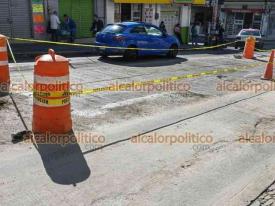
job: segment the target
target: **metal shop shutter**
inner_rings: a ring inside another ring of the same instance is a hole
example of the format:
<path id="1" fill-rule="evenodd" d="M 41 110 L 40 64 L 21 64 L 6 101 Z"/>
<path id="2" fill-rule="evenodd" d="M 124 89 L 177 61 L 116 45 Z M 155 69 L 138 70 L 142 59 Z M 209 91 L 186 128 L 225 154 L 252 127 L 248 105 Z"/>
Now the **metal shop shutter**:
<path id="1" fill-rule="evenodd" d="M 10 6 L 12 23 L 12 35 L 13 37 L 30 38 L 32 35 L 32 25 L 31 21 L 32 21 L 31 15 L 30 2 L 29 0 L 11 0 Z"/>
<path id="2" fill-rule="evenodd" d="M 59 0 L 59 15 L 63 20 L 63 15 L 66 14 L 70 16 L 75 22 L 77 26 L 77 37 L 80 38 L 87 37 L 91 37 L 92 35 L 90 31 L 91 23 L 92 25 L 93 15 L 93 1 L 91 0 Z"/>
<path id="3" fill-rule="evenodd" d="M 11 36 L 11 26 L 10 11 L 9 0 L 0 0 L 0 34 L 6 35 L 7 36 Z"/>

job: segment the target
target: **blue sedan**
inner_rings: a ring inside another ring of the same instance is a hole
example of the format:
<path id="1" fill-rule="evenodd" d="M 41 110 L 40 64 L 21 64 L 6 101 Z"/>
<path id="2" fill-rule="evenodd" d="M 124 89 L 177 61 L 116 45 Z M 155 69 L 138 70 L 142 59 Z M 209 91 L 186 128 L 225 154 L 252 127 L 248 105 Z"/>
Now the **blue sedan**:
<path id="1" fill-rule="evenodd" d="M 101 32 L 97 33 L 96 38 L 96 45 L 101 46 L 107 46 L 99 48 L 101 56 L 105 57 L 111 55 L 123 55 L 127 59 L 135 59 L 139 56 L 152 55 L 165 55 L 171 58 L 175 58 L 177 56 L 179 47 L 179 42 L 177 38 L 162 32 L 159 28 L 151 24 L 144 23 L 140 22 L 122 22 L 124 23 L 111 24 L 107 25 Z"/>

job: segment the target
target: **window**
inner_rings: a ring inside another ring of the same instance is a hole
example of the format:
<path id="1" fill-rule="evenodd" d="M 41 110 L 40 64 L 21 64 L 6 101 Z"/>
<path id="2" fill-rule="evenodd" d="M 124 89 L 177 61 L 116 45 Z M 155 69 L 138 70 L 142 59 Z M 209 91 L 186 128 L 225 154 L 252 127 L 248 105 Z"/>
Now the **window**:
<path id="1" fill-rule="evenodd" d="M 162 36 L 163 34 L 160 30 L 154 27 L 150 26 L 146 27 L 147 34 L 149 35 L 158 36 Z"/>
<path id="2" fill-rule="evenodd" d="M 146 34 L 146 31 L 144 27 L 142 26 L 136 26 L 138 27 L 134 27 L 131 31 L 130 33 L 142 34 Z"/>
<path id="3" fill-rule="evenodd" d="M 115 25 L 108 25 L 103 29 L 102 33 L 106 33 L 119 34 L 123 32 L 125 27 L 121 25 L 113 24 Z"/>
<path id="4" fill-rule="evenodd" d="M 261 36 L 260 31 L 256 30 L 243 30 L 240 35 L 246 35 L 249 36 L 247 35 L 256 36 Z"/>

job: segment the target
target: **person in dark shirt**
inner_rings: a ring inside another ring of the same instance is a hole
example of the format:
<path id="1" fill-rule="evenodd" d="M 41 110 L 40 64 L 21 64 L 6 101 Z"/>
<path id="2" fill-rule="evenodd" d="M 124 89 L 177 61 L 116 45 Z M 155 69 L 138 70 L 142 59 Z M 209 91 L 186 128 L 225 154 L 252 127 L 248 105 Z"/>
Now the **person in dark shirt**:
<path id="1" fill-rule="evenodd" d="M 165 34 L 167 33 L 166 27 L 164 22 L 162 21 L 159 26 L 160 30 Z"/>
<path id="2" fill-rule="evenodd" d="M 64 22 L 66 26 L 66 27 L 70 34 L 69 40 L 72 44 L 74 42 L 76 35 L 76 25 L 75 23 L 68 15 L 64 14 Z"/>
<path id="3" fill-rule="evenodd" d="M 222 24 L 220 22 L 217 27 L 219 27 L 217 29 L 218 31 L 219 43 L 224 43 L 224 35 L 225 29 L 224 29 Z"/>
<path id="4" fill-rule="evenodd" d="M 90 30 L 93 34 L 94 35 L 98 32 L 99 32 L 103 29 L 104 25 L 103 21 L 100 19 L 99 19 L 97 15 L 94 16 L 94 20 L 93 22 Z"/>
<path id="5" fill-rule="evenodd" d="M 174 29 L 174 33 L 178 39 L 181 45 L 183 42 L 182 43 L 181 32 L 181 28 L 179 23 L 175 25 Z"/>

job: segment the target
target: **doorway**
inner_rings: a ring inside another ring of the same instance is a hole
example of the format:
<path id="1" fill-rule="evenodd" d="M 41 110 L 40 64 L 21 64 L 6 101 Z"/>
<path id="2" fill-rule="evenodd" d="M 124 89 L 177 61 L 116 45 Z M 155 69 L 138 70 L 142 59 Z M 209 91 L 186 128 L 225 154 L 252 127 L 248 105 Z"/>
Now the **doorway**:
<path id="1" fill-rule="evenodd" d="M 1 0 L 0 3 L 0 33 L 10 37 L 30 38 L 32 36 L 31 15 L 29 0 Z"/>
<path id="2" fill-rule="evenodd" d="M 70 16 L 75 22 L 77 26 L 77 38 L 84 38 L 91 37 L 92 33 L 90 32 L 90 28 L 93 21 L 94 10 L 93 5 L 93 1 L 91 0 L 59 0 L 59 11 L 60 19 L 63 20 L 63 15 L 66 14 Z"/>
<path id="3" fill-rule="evenodd" d="M 253 24 L 252 25 L 253 17 L 253 13 L 245 13 L 244 18 L 244 23 L 243 28 L 247 29 L 252 28 Z"/>
<path id="4" fill-rule="evenodd" d="M 121 4 L 121 22 L 127 21 L 131 21 L 131 4 L 130 4 L 125 3 Z"/>

